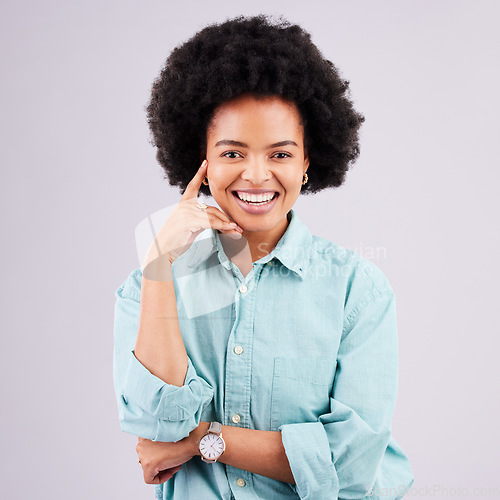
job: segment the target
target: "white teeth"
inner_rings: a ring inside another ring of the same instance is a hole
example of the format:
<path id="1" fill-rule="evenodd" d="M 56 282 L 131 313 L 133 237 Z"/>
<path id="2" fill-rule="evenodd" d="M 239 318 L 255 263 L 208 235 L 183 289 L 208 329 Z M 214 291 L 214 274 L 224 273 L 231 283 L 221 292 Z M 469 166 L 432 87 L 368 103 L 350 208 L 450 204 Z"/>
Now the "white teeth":
<path id="1" fill-rule="evenodd" d="M 276 194 L 272 192 L 261 194 L 256 195 L 243 192 L 238 192 L 239 191 L 236 192 L 239 198 L 244 201 L 254 203 L 261 203 L 261 204 L 269 202 L 275 195 Z"/>

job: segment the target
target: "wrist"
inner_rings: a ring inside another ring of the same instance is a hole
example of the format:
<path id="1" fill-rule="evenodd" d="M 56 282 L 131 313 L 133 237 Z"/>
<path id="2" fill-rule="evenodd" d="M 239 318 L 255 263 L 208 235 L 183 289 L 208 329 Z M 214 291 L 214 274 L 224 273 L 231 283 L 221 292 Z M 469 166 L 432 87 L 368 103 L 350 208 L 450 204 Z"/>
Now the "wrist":
<path id="1" fill-rule="evenodd" d="M 143 277 L 147 280 L 159 282 L 169 282 L 173 281 L 172 274 L 172 265 L 167 253 L 161 256 L 154 259 L 146 259 L 144 263 L 142 273 Z"/>
<path id="2" fill-rule="evenodd" d="M 207 433 L 210 423 L 208 422 L 201 422 L 189 435 L 186 439 L 188 440 L 189 444 L 190 450 L 193 454 L 193 456 L 202 456 L 199 450 L 199 446 L 198 444 L 200 439 Z"/>

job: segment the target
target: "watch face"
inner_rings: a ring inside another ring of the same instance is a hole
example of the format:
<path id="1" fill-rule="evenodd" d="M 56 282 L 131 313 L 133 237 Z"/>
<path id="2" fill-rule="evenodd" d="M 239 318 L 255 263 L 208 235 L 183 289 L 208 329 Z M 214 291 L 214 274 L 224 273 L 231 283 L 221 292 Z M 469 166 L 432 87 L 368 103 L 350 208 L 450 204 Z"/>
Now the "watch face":
<path id="1" fill-rule="evenodd" d="M 203 437 L 200 441 L 199 446 L 200 451 L 205 458 L 213 460 L 221 456 L 223 452 L 225 447 L 223 439 L 219 435 L 213 434 L 208 434 Z"/>

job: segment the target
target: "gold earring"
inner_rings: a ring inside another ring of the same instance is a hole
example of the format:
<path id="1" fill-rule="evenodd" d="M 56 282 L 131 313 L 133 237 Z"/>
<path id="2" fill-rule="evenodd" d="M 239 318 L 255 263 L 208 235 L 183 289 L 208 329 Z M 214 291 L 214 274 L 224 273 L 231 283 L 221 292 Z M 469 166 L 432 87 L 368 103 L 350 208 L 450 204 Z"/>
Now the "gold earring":
<path id="1" fill-rule="evenodd" d="M 208 180 L 208 179 L 209 178 L 205 177 L 202 182 L 203 184 L 207 186 L 209 185 Z"/>
<path id="2" fill-rule="evenodd" d="M 304 172 L 303 177 L 302 185 L 305 185 L 308 181 L 308 176 L 306 172 L 305 174 Z"/>

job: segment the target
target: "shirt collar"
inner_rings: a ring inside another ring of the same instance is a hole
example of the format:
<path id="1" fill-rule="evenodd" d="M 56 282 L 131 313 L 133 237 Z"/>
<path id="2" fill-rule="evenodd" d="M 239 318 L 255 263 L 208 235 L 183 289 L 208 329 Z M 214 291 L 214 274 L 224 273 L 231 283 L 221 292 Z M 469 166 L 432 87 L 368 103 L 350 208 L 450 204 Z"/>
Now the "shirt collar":
<path id="1" fill-rule="evenodd" d="M 285 232 L 271 253 L 255 262 L 259 264 L 264 264 L 275 258 L 279 260 L 282 264 L 303 278 L 309 264 L 310 249 L 312 240 L 312 235 L 308 229 L 298 216 L 297 212 L 291 209 L 288 215 L 289 223 Z M 190 256 L 187 266 L 191 268 L 197 267 L 210 258 L 216 251 L 220 264 L 230 271 L 231 264 L 223 249 L 217 230 L 212 228 L 208 232 L 207 236 L 195 242 L 184 255 L 189 254 Z"/>

